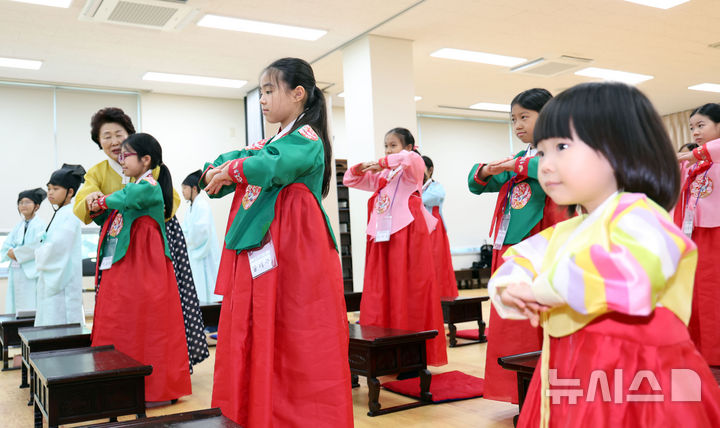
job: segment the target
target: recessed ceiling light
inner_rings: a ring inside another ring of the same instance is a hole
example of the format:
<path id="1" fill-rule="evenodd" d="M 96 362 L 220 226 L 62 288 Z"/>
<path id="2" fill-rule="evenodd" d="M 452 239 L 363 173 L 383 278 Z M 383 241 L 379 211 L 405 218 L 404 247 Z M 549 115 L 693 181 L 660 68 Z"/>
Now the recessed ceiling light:
<path id="1" fill-rule="evenodd" d="M 490 111 L 507 112 L 509 113 L 511 110 L 511 106 L 508 104 L 489 103 L 485 102 L 481 102 L 472 105 L 469 107 L 470 109 Z"/>
<path id="2" fill-rule="evenodd" d="M 420 96 L 415 96 L 414 99 L 416 102 L 422 100 L 422 97 Z"/>
<path id="3" fill-rule="evenodd" d="M 668 9 L 687 2 L 690 0 L 625 0 L 625 1 L 651 7 L 662 9 Z"/>
<path id="4" fill-rule="evenodd" d="M 430 54 L 433 57 L 480 63 L 494 65 L 512 67 L 527 62 L 528 59 L 481 52 L 449 48 L 442 48 Z"/>
<path id="5" fill-rule="evenodd" d="M 589 67 L 575 72 L 576 75 L 599 78 L 610 81 L 617 81 L 633 85 L 655 78 L 653 77 L 655 76 L 639 74 L 616 70 L 592 67 Z"/>
<path id="6" fill-rule="evenodd" d="M 345 95 L 344 92 L 341 92 L 336 95 L 340 98 L 344 98 Z"/>
<path id="7" fill-rule="evenodd" d="M 701 91 L 712 92 L 716 92 L 720 93 L 720 84 L 706 83 L 701 83 L 703 84 L 699 84 L 688 87 L 688 89 L 692 90 Z"/>
<path id="8" fill-rule="evenodd" d="M 142 80 L 176 83 L 197 85 L 219 87 L 236 88 L 234 89 L 240 88 L 248 82 L 244 80 L 239 80 L 201 76 L 177 74 L 153 72 L 146 72 Z"/>
<path id="9" fill-rule="evenodd" d="M 55 7 L 64 8 L 68 8 L 71 4 L 73 0 L 10 0 L 12 1 L 24 3 Z"/>
<path id="10" fill-rule="evenodd" d="M 0 67 L 27 69 L 36 70 L 40 69 L 42 65 L 42 61 L 11 58 L 6 58 L 0 57 Z"/>
<path id="11" fill-rule="evenodd" d="M 242 32 L 246 32 L 281 37 L 314 41 L 328 33 L 324 30 L 307 28 L 273 23 L 207 14 L 197 24 L 198 26 Z"/>

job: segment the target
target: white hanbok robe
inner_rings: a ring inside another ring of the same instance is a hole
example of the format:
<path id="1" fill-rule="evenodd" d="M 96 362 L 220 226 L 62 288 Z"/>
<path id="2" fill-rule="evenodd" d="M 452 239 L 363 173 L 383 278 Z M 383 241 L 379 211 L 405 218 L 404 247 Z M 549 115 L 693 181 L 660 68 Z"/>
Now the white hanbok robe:
<path id="1" fill-rule="evenodd" d="M 40 246 L 40 242 L 46 228 L 46 223 L 36 216 L 27 222 L 27 230 L 25 219 L 19 222 L 6 238 L 0 251 L 0 262 L 10 261 L 8 281 L 8 288 L 5 303 L 5 313 L 13 314 L 19 311 L 34 311 L 36 307 L 36 295 L 37 273 L 35 259 L 35 250 Z M 12 248 L 17 262 L 9 258 L 7 254 Z"/>
<path id="2" fill-rule="evenodd" d="M 214 294 L 220 259 L 220 245 L 218 241 L 213 217 L 208 199 L 203 195 L 197 195 L 187 212 L 182 227 L 186 239 L 192 275 L 200 302 L 214 302 L 222 300 L 222 296 Z"/>
<path id="3" fill-rule="evenodd" d="M 84 323 L 82 305 L 82 267 L 81 230 L 82 222 L 74 215 L 72 205 L 68 204 L 59 209 L 43 238 L 41 246 L 35 252 L 38 273 L 37 294 L 37 306 L 35 322 L 35 326 L 53 325 L 73 323 Z"/>

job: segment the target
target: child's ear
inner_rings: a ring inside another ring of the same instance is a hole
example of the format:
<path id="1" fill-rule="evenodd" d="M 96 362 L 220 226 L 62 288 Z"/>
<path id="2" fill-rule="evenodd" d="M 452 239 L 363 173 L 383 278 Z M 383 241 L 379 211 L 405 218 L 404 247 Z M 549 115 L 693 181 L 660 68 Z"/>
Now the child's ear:
<path id="1" fill-rule="evenodd" d="M 297 102 L 301 102 L 305 97 L 306 96 L 306 92 L 304 87 L 300 85 L 299 85 L 292 91 L 293 101 Z"/>
<path id="2" fill-rule="evenodd" d="M 142 164 L 143 162 L 144 167 L 149 168 L 152 162 L 152 160 L 150 155 L 145 155 L 141 158 Z"/>

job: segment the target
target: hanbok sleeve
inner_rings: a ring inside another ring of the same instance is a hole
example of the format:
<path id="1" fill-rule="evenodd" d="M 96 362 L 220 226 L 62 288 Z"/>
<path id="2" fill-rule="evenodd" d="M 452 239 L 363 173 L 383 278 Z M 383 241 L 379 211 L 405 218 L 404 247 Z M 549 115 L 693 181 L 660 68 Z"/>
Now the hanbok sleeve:
<path id="1" fill-rule="evenodd" d="M 63 275 L 66 270 L 68 265 L 73 262 L 72 257 L 73 252 L 71 251 L 75 241 L 76 236 L 81 233 L 80 222 L 72 216 L 68 216 L 62 219 L 56 218 L 52 228 L 46 236 L 42 244 L 35 250 L 36 268 L 38 272 L 42 277 L 44 281 L 48 295 L 54 295 L 62 291 L 65 285 L 63 281 Z M 77 263 L 81 263 L 78 259 Z"/>
<path id="2" fill-rule="evenodd" d="M 125 209 L 142 210 L 147 209 L 164 203 L 162 196 L 158 197 L 157 191 L 161 191 L 157 182 L 151 181 L 143 180 L 138 183 L 129 183 L 122 189 L 100 198 L 98 202 L 102 208 L 107 209 L 127 210 Z"/>
<path id="3" fill-rule="evenodd" d="M 22 245 L 17 246 L 13 251 L 18 262 L 22 265 L 35 259 L 35 251 L 41 244 L 41 239 L 46 227 L 45 223 L 36 217 L 28 223 L 28 228 L 25 233 L 25 237 Z"/>
<path id="4" fill-rule="evenodd" d="M 0 249 L 0 262 L 4 262 L 12 260 L 6 255 L 10 249 L 15 249 L 16 245 L 15 246 L 16 237 L 20 227 L 24 227 L 22 223 L 18 223 L 13 229 L 6 237 Z"/>
<path id="5" fill-rule="evenodd" d="M 688 238 L 662 213 L 645 198 L 638 198 L 634 201 L 622 199 L 607 228 L 605 242 L 590 242 L 583 248 L 557 260 L 551 268 L 535 278 L 533 285 L 533 292 L 540 303 L 555 307 L 565 301 L 576 312 L 589 315 L 615 311 L 625 314 L 644 316 L 652 312 L 669 279 L 675 275 L 682 260 L 697 251 L 694 243 Z"/>
<path id="6" fill-rule="evenodd" d="M 696 148 L 692 152 L 694 157 L 699 161 L 704 161 L 713 162 L 713 160 L 720 160 L 720 139 L 716 139 L 708 142 Z"/>
<path id="7" fill-rule="evenodd" d="M 199 181 L 199 188 L 204 189 L 207 185 L 205 179 L 208 172 L 212 169 L 219 167 L 227 162 L 248 157 L 253 155 L 255 151 L 245 149 L 243 150 L 236 150 L 222 154 L 216 158 L 213 162 L 209 162 L 205 163 L 202 174 Z M 211 198 L 221 198 L 235 191 L 236 184 L 223 186 L 217 194 L 207 195 Z"/>
<path id="8" fill-rule="evenodd" d="M 423 204 L 432 207 L 436 206 L 440 206 L 444 201 L 446 193 L 443 187 L 440 183 L 434 182 L 428 186 L 422 193 Z"/>
<path id="9" fill-rule="evenodd" d="M 346 170 L 343 177 L 343 183 L 345 186 L 367 191 L 374 192 L 378 188 L 381 175 L 380 173 L 371 171 L 362 172 L 360 168 L 362 164 L 357 164 Z"/>
<path id="10" fill-rule="evenodd" d="M 504 305 L 500 297 L 505 288 L 511 283 L 525 283 L 531 286 L 541 270 L 541 265 L 544 259 L 548 244 L 555 228 L 549 228 L 509 248 L 503 255 L 504 263 L 495 271 L 488 284 L 488 291 L 492 303 L 500 317 L 508 319 L 527 319 L 524 314 L 513 307 Z"/>
<path id="11" fill-rule="evenodd" d="M 74 202 L 73 211 L 76 216 L 85 224 L 89 224 L 93 219 L 90 212 L 89 213 L 85 199 L 90 193 L 101 191 L 100 187 L 101 177 L 98 176 L 99 170 L 95 168 L 91 168 L 85 175 L 85 181 L 77 192 Z"/>
<path id="12" fill-rule="evenodd" d="M 498 192 L 506 182 L 512 178 L 512 174 L 508 171 L 505 171 L 499 174 L 486 177 L 484 180 L 480 178 L 480 173 L 482 168 L 486 164 L 475 164 L 471 169 L 468 176 L 468 189 L 474 194 L 481 194 L 487 192 Z"/>

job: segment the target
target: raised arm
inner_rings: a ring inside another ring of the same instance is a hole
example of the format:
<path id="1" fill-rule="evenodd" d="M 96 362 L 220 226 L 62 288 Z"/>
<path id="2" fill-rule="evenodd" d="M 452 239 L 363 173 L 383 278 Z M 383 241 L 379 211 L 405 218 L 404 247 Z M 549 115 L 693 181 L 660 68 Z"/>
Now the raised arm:
<path id="1" fill-rule="evenodd" d="M 343 184 L 348 187 L 356 188 L 362 190 L 373 192 L 379 187 L 379 181 L 381 177 L 380 173 L 370 170 L 362 172 L 362 164 L 357 164 L 346 170 L 343 177 Z"/>
<path id="2" fill-rule="evenodd" d="M 154 181 L 143 180 L 138 183 L 128 183 L 124 188 L 109 195 L 102 197 L 97 201 L 101 209 L 112 209 L 123 210 L 128 209 L 141 210 L 164 204 L 162 193 L 158 183 Z"/>
<path id="3" fill-rule="evenodd" d="M 89 224 L 92 220 L 92 219 L 86 200 L 87 196 L 93 193 L 101 191 L 100 186 L 100 182 L 101 178 L 97 175 L 97 171 L 93 168 L 85 174 L 85 181 L 80 188 L 77 193 L 74 200 L 73 213 L 85 224 Z"/>

